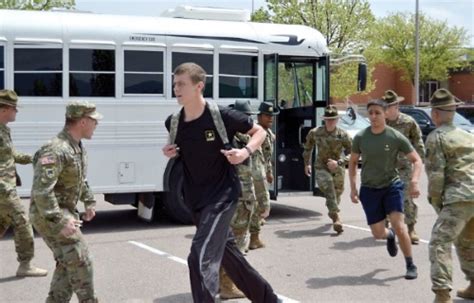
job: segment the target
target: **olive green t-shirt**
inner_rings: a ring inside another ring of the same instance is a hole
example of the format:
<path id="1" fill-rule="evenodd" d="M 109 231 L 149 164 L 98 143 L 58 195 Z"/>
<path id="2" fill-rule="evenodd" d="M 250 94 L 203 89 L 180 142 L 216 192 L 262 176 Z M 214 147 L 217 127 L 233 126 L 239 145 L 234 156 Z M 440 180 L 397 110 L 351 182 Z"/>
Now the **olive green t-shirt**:
<path id="1" fill-rule="evenodd" d="M 373 188 L 384 188 L 388 186 L 399 178 L 397 168 L 397 156 L 399 152 L 407 154 L 414 150 L 408 139 L 402 134 L 393 128 L 386 126 L 385 130 L 379 134 L 373 134 L 370 126 L 359 132 L 354 138 L 352 148 L 352 152 L 361 154 L 362 158 L 361 185 Z"/>

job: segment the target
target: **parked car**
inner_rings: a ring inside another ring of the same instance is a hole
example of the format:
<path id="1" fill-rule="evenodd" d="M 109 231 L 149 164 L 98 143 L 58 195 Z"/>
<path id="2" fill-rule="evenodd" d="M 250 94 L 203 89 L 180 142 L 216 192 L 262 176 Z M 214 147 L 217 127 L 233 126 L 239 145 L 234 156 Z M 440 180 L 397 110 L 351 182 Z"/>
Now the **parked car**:
<path id="1" fill-rule="evenodd" d="M 360 131 L 370 126 L 370 122 L 362 115 L 358 113 L 350 106 L 346 111 L 338 111 L 340 118 L 338 122 L 337 126 L 348 132 L 348 133 L 352 140 L 356 134 Z"/>
<path id="2" fill-rule="evenodd" d="M 423 137 L 424 142 L 429 133 L 436 128 L 436 127 L 431 118 L 431 108 L 427 107 L 419 107 L 401 106 L 400 111 L 413 117 L 420 127 Z M 474 127 L 471 122 L 458 113 L 456 112 L 454 117 L 453 124 L 458 127 L 467 131 L 474 134 Z"/>
<path id="3" fill-rule="evenodd" d="M 474 104 L 465 104 L 457 107 L 456 111 L 467 119 L 473 124 L 474 124 Z"/>

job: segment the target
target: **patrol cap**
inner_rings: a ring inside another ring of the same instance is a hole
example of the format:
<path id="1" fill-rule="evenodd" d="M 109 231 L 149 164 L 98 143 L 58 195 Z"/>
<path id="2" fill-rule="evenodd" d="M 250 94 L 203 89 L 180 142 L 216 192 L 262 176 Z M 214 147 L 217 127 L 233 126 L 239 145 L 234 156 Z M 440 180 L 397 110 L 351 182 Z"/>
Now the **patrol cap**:
<path id="1" fill-rule="evenodd" d="M 322 117 L 323 119 L 328 120 L 339 118 L 338 112 L 337 108 L 333 105 L 330 105 L 326 107 L 324 111 L 324 115 Z"/>
<path id="2" fill-rule="evenodd" d="M 96 110 L 96 106 L 92 103 L 85 101 L 73 101 L 69 103 L 68 104 L 66 108 L 66 118 L 74 119 L 79 119 L 85 117 L 89 117 L 95 120 L 99 120 L 103 118 L 103 115 L 97 112 Z"/>
<path id="3" fill-rule="evenodd" d="M 2 90 L 0 90 L 0 104 L 1 104 L 13 107 L 18 107 L 18 97 L 14 90 L 4 89 Z"/>
<path id="4" fill-rule="evenodd" d="M 406 98 L 397 95 L 393 90 L 386 90 L 384 94 L 381 99 L 386 102 L 389 106 L 392 105 L 402 102 Z"/>
<path id="5" fill-rule="evenodd" d="M 229 107 L 233 109 L 244 113 L 248 115 L 257 114 L 257 112 L 253 112 L 250 105 L 250 101 L 248 100 L 236 100 L 234 104 L 229 105 Z"/>
<path id="6" fill-rule="evenodd" d="M 429 107 L 436 108 L 448 107 L 463 104 L 463 102 L 456 102 L 455 97 L 446 89 L 441 88 L 441 89 L 436 90 L 433 94 L 430 100 L 430 104 Z"/>
<path id="7" fill-rule="evenodd" d="M 274 116 L 279 114 L 279 110 L 278 107 L 275 107 L 272 102 L 270 102 L 266 101 L 261 103 L 258 109 L 258 114 L 265 114 Z"/>

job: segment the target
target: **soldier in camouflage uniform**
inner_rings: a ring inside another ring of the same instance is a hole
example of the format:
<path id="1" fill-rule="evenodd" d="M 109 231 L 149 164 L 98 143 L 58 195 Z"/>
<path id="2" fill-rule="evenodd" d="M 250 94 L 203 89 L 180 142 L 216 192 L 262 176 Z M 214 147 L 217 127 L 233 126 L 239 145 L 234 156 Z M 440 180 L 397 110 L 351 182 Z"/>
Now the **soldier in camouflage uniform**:
<path id="1" fill-rule="evenodd" d="M 452 302 L 449 292 L 452 288 L 452 266 L 451 245 L 455 245 L 462 270 L 470 282 L 468 288 L 457 291 L 457 296 L 467 299 L 474 300 L 474 184 L 473 180 L 474 172 L 474 136 L 452 125 L 457 103 L 453 95 L 445 89 L 438 89 L 431 98 L 431 117 L 438 128 L 430 133 L 426 141 L 426 170 L 428 177 L 428 198 L 438 215 L 437 219 L 433 227 L 429 248 L 431 271 L 432 289 L 436 295 L 435 302 Z"/>
<path id="2" fill-rule="evenodd" d="M 241 195 L 238 200 L 236 208 L 230 224 L 235 240 L 237 248 L 244 254 L 248 249 L 249 241 L 249 233 L 250 221 L 255 207 L 256 201 L 254 185 L 254 180 L 252 176 L 253 156 L 252 156 L 240 164 L 236 165 L 238 175 L 241 185 Z M 245 298 L 245 296 L 235 285 L 225 272 L 221 266 L 220 275 L 220 299 L 226 299 Z M 251 109 L 249 101 L 238 100 L 229 107 L 249 115 L 255 114 Z M 233 140 L 233 146 L 236 148 L 245 148 L 251 136 L 237 132 Z"/>
<path id="3" fill-rule="evenodd" d="M 250 240 L 249 249 L 256 249 L 265 247 L 265 245 L 260 238 L 260 234 L 262 222 L 270 213 L 270 199 L 267 182 L 269 184 L 273 183 L 273 170 L 272 159 L 275 136 L 271 130 L 273 122 L 273 117 L 279 114 L 278 108 L 275 108 L 271 102 L 262 102 L 259 107 L 258 117 L 257 115 L 258 122 L 267 133 L 267 135 L 260 149 L 256 150 L 252 156 L 253 164 L 253 176 L 257 203 L 255 203 L 255 209 L 252 215 L 250 227 Z"/>
<path id="4" fill-rule="evenodd" d="M 423 160 L 425 153 L 421 130 L 415 120 L 410 116 L 400 112 L 399 107 L 399 103 L 405 99 L 398 96 L 393 90 L 387 90 L 382 98 L 388 105 L 386 112 L 387 120 L 386 118 L 387 125 L 399 131 L 408 139 Z M 405 185 L 404 192 L 404 205 L 405 223 L 407 224 L 409 234 L 412 244 L 418 244 L 419 240 L 419 236 L 416 234 L 415 227 L 417 219 L 418 207 L 409 193 L 409 185 L 412 173 L 412 164 L 402 152 L 398 156 L 397 168 L 399 172 L 400 178 Z"/>
<path id="5" fill-rule="evenodd" d="M 81 140 L 91 138 L 98 122 L 103 116 L 96 111 L 95 105 L 82 101 L 76 101 L 68 104 L 66 110 L 66 123 L 64 129 L 51 141 L 41 147 L 36 153 L 33 160 L 34 170 L 34 176 L 30 209 L 30 217 L 33 224 L 53 253 L 56 263 L 56 267 L 46 302 L 69 302 L 74 292 L 81 303 L 97 302 L 94 289 L 92 261 L 85 241 L 80 229 L 82 223 L 77 207 L 78 200 L 84 201 L 85 213 L 81 218 L 86 221 L 91 221 L 95 215 L 95 200 L 86 180 L 87 168 L 87 156 Z"/>
<path id="6" fill-rule="evenodd" d="M 339 213 L 340 211 L 339 206 L 344 187 L 345 166 L 348 160 L 347 156 L 351 150 L 351 139 L 347 132 L 337 126 L 339 115 L 336 107 L 329 105 L 325 110 L 323 118 L 325 122 L 325 125 L 311 130 L 307 135 L 303 155 L 306 175 L 311 177 L 311 157 L 315 144 L 317 147 L 317 158 L 314 165 L 316 182 L 326 198 L 326 205 L 328 209 L 328 216 L 333 220 L 333 229 L 338 234 L 343 233 L 343 228 Z"/>
<path id="7" fill-rule="evenodd" d="M 16 172 L 15 163 L 26 164 L 31 163 L 31 155 L 20 153 L 14 149 L 10 134 L 10 130 L 7 123 L 15 121 L 17 112 L 18 98 L 15 92 L 11 90 L 0 90 L 0 237 L 2 237 L 10 225 L 13 226 L 15 247 L 20 265 L 16 273 L 18 277 L 33 276 L 47 276 L 47 270 L 34 267 L 30 263 L 34 255 L 34 249 L 33 230 L 16 190 L 16 186 L 22 184 Z"/>

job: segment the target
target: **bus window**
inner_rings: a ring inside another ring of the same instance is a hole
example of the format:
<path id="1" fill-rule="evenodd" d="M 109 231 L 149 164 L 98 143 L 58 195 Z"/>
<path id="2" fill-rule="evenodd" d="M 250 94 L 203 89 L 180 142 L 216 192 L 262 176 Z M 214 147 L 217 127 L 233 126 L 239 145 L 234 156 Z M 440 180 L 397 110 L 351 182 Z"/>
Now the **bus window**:
<path id="1" fill-rule="evenodd" d="M 18 95 L 23 96 L 54 96 L 58 97 L 62 96 L 62 49 L 36 48 L 16 48 L 14 51 L 14 88 Z"/>
<path id="2" fill-rule="evenodd" d="M 5 86 L 4 81 L 4 47 L 2 46 L 0 46 L 0 89 L 4 89 Z"/>
<path id="3" fill-rule="evenodd" d="M 114 50 L 84 49 L 70 49 L 69 53 L 70 71 L 69 76 L 70 82 L 69 86 L 70 92 L 69 91 L 70 96 L 83 96 L 106 97 L 115 97 L 115 54 Z"/>
<path id="4" fill-rule="evenodd" d="M 279 65 L 278 76 L 279 74 L 279 92 L 280 106 L 283 108 L 292 108 L 312 106 L 313 102 L 313 63 L 285 62 L 281 62 Z"/>
<path id="5" fill-rule="evenodd" d="M 258 94 L 258 57 L 254 55 L 244 55 L 222 54 L 219 57 L 219 98 L 257 98 Z"/>
<path id="6" fill-rule="evenodd" d="M 205 70 L 207 75 L 206 78 L 206 83 L 203 95 L 208 98 L 213 98 L 213 54 L 198 53 L 172 52 L 172 72 L 178 66 L 183 63 L 189 62 L 193 62 L 201 66 Z M 173 90 L 173 98 L 175 96 Z"/>
<path id="7" fill-rule="evenodd" d="M 124 94 L 163 94 L 164 89 L 163 72 L 163 57 L 164 53 L 161 51 L 147 51 L 125 50 L 124 53 Z"/>

